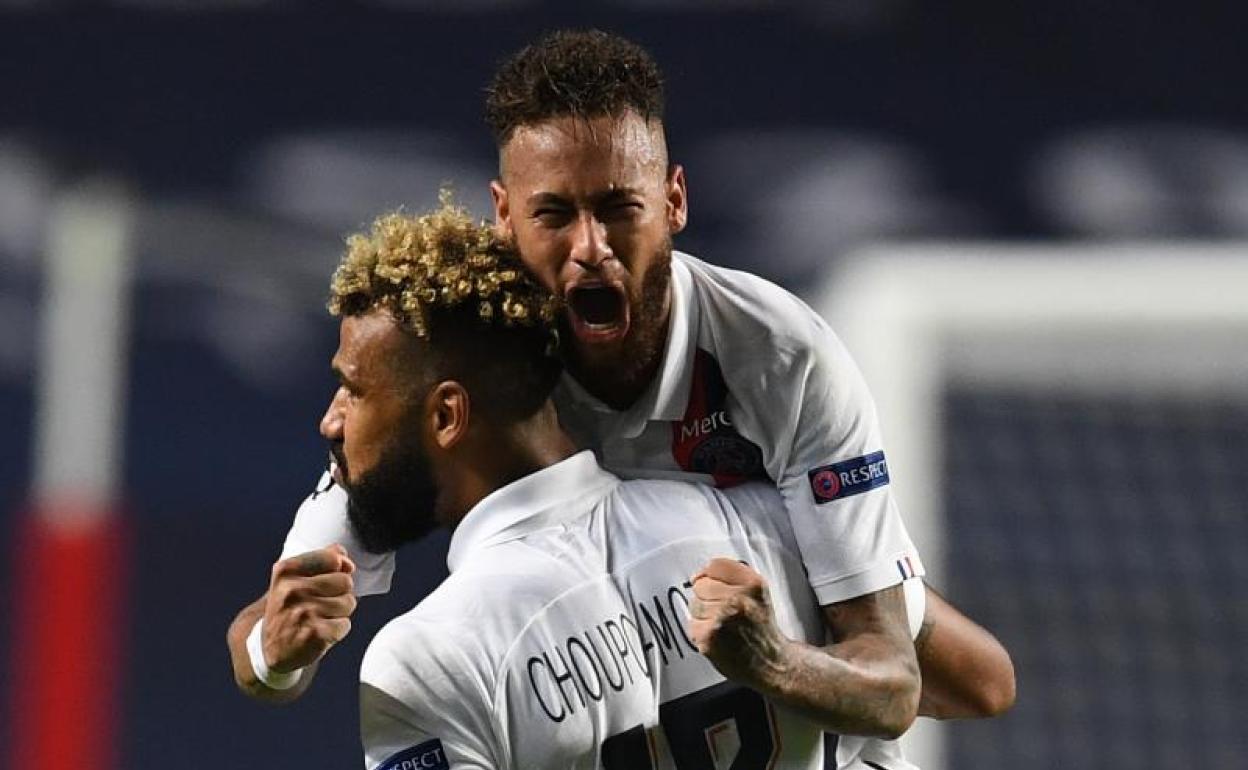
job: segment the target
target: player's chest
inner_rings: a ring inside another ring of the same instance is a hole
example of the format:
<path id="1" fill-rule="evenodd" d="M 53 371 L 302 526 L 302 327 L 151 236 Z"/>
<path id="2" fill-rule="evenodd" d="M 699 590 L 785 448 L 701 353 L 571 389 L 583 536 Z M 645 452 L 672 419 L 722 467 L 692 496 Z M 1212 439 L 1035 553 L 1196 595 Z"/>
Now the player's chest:
<path id="1" fill-rule="evenodd" d="M 726 487 L 752 480 L 770 480 L 765 469 L 763 450 L 760 444 L 743 434 L 738 422 L 742 407 L 729 390 L 720 363 L 711 355 L 700 348 L 695 354 L 690 387 L 683 414 L 677 420 L 646 420 L 638 435 L 628 415 L 602 411 L 571 400 L 560 401 L 559 408 L 565 426 L 578 444 L 593 450 L 604 467 L 625 478 L 666 478 L 700 482 Z"/>

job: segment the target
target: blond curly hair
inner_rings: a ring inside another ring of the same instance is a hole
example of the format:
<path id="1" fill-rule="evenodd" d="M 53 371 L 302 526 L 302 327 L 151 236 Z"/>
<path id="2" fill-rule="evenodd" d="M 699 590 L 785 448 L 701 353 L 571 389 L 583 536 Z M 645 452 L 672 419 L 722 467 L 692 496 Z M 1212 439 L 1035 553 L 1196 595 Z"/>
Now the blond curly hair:
<path id="1" fill-rule="evenodd" d="M 553 330 L 558 308 L 557 298 L 528 275 L 512 245 L 501 239 L 486 222 L 475 222 L 444 189 L 437 209 L 417 217 L 398 211 L 377 217 L 370 231 L 349 236 L 346 252 L 333 276 L 328 308 L 333 316 L 356 315 L 378 308 L 386 309 L 401 326 L 422 339 L 431 339 L 431 313 L 475 305 L 479 320 L 489 325 L 545 327 Z"/>

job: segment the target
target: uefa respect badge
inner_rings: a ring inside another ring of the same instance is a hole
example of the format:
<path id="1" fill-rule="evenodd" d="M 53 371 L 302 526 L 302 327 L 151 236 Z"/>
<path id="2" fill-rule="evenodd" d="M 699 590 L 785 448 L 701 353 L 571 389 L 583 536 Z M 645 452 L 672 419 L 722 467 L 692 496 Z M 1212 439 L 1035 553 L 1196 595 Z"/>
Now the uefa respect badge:
<path id="1" fill-rule="evenodd" d="M 400 752 L 386 759 L 377 770 L 449 770 L 450 765 L 440 741 L 435 738 Z"/>
<path id="2" fill-rule="evenodd" d="M 862 493 L 889 484 L 889 476 L 887 462 L 882 450 L 873 453 L 838 463 L 817 467 L 808 472 L 812 493 L 816 503 L 821 504 Z"/>

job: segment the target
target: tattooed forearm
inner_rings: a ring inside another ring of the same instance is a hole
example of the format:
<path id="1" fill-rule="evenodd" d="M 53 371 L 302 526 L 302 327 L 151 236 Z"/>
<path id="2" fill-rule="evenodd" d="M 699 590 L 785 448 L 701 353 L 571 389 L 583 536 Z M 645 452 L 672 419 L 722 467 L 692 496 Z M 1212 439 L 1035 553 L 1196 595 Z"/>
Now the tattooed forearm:
<path id="1" fill-rule="evenodd" d="M 917 713 L 919 694 L 918 666 L 909 636 L 900 587 L 824 608 L 833 644 L 822 648 L 791 641 L 785 645 L 778 664 L 765 668 L 759 681 L 748 683 L 773 699 L 797 709 L 832 732 L 893 738 L 906 731 Z"/>

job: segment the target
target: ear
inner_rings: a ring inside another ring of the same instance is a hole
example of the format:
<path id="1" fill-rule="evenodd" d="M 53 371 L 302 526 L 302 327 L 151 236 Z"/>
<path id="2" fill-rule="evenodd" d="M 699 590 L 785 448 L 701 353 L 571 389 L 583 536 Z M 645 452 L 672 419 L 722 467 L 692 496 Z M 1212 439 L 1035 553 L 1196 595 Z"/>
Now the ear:
<path id="1" fill-rule="evenodd" d="M 490 189 L 495 215 L 495 229 L 500 236 L 511 241 L 514 234 L 510 214 L 508 193 L 501 180 L 497 179 L 490 182 Z"/>
<path id="2" fill-rule="evenodd" d="M 674 235 L 682 231 L 687 224 L 688 212 L 687 192 L 684 169 L 680 164 L 672 164 L 668 172 L 665 183 L 665 187 L 669 233 Z"/>
<path id="3" fill-rule="evenodd" d="M 467 434 L 470 415 L 470 401 L 466 389 L 457 381 L 449 380 L 439 383 L 431 388 L 426 398 L 425 406 L 428 437 L 434 446 L 443 451 L 451 449 Z"/>

